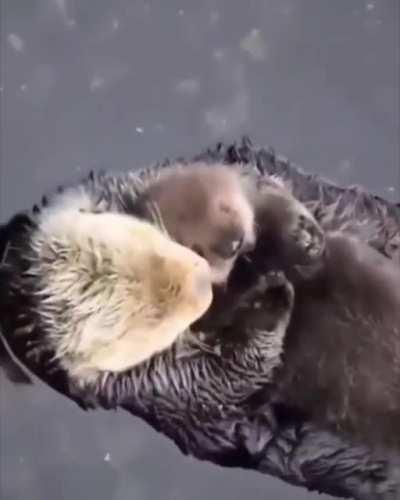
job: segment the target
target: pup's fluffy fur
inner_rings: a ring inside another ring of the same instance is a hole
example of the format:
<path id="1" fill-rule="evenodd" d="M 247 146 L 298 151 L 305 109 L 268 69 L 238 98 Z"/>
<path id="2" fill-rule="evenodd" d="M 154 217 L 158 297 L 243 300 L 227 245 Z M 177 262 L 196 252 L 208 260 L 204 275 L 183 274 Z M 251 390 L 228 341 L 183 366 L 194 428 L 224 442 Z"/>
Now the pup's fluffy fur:
<path id="1" fill-rule="evenodd" d="M 177 165 L 166 169 L 146 188 L 137 201 L 136 206 L 137 213 L 147 218 L 151 218 L 158 213 L 168 233 L 177 241 L 205 257 L 211 267 L 213 283 L 222 283 L 226 281 L 238 255 L 254 246 L 255 239 L 254 211 L 245 182 L 237 170 L 219 164 L 211 168 L 201 163 L 194 166 L 184 167 Z"/>
<path id="2" fill-rule="evenodd" d="M 168 232 L 174 239 L 205 257 L 211 267 L 213 283 L 221 284 L 226 282 L 238 256 L 248 252 L 254 248 L 258 230 L 263 231 L 258 236 L 263 238 L 267 246 L 277 250 L 278 239 L 281 238 L 279 252 L 284 252 L 288 258 L 290 252 L 295 251 L 294 260 L 305 258 L 307 260 L 317 258 L 322 248 L 322 231 L 307 208 L 297 200 L 276 180 L 270 178 L 264 181 L 245 175 L 245 172 L 222 165 L 210 166 L 200 163 L 184 167 L 177 165 L 164 169 L 158 177 L 148 184 L 136 201 L 135 208 L 136 213 L 150 220 L 159 217 Z M 262 221 L 262 226 L 258 229 L 255 218 Z M 264 233 L 268 228 L 269 234 L 267 239 Z"/>

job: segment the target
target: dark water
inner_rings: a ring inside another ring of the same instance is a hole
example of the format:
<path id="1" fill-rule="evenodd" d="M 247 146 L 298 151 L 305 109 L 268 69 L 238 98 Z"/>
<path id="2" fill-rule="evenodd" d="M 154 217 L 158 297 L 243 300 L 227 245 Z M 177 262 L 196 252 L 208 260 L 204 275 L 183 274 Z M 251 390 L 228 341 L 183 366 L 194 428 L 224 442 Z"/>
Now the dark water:
<path id="1" fill-rule="evenodd" d="M 37 200 L 45 190 L 84 174 L 90 168 L 128 169 L 172 155 L 193 154 L 221 138 L 228 140 L 247 132 L 256 143 L 269 144 L 302 166 L 345 184 L 359 183 L 391 199 L 399 198 L 399 5 L 397 0 L 264 0 L 240 2 L 217 0 L 163 0 L 143 2 L 131 0 L 1 0 L 1 154 L 0 221 Z M 237 470 L 227 470 L 182 457 L 175 447 L 140 421 L 124 413 L 99 412 L 85 414 L 44 386 L 15 388 L 1 378 L 1 500 L 155 500 L 252 499 L 310 499 L 318 497 L 259 474 Z"/>

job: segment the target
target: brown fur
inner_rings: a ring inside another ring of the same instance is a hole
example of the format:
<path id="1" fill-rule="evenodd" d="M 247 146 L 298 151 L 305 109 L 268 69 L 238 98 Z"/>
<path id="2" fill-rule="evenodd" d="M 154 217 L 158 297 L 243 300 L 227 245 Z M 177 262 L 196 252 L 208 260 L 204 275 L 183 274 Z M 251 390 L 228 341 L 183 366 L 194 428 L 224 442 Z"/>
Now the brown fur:
<path id="1" fill-rule="evenodd" d="M 395 264 L 364 243 L 342 233 L 329 233 L 326 242 L 327 246 L 326 253 L 320 265 L 303 276 L 299 275 L 294 281 L 296 293 L 296 303 L 287 335 L 282 373 L 278 375 L 279 385 L 279 400 L 290 406 L 299 409 L 312 419 L 349 433 L 353 437 L 377 446 L 384 444 L 400 450 L 400 271 Z"/>
<path id="2" fill-rule="evenodd" d="M 148 184 L 136 203 L 136 212 L 148 218 L 154 218 L 154 210 L 158 213 L 167 231 L 174 239 L 205 257 L 211 267 L 214 283 L 219 284 L 226 282 L 238 256 L 250 251 L 254 247 L 256 238 L 272 243 L 271 255 L 278 249 L 295 262 L 317 258 L 322 248 L 322 232 L 309 210 L 291 195 L 290 191 L 270 178 L 264 181 L 244 175 L 239 169 L 234 169 L 221 165 L 208 166 L 194 163 L 186 166 L 174 165 L 161 174 L 161 176 Z M 264 221 L 259 228 L 255 223 L 255 214 Z M 283 240 L 278 240 L 277 234 L 283 235 Z"/>
<path id="3" fill-rule="evenodd" d="M 147 186 L 136 204 L 136 210 L 146 217 L 153 211 L 158 212 L 167 231 L 176 241 L 194 250 L 205 258 L 211 267 L 214 283 L 225 282 L 238 254 L 253 247 L 255 240 L 254 212 L 238 171 L 221 165 L 210 167 L 203 164 L 194 164 L 186 167 L 177 165 L 168 169 Z"/>

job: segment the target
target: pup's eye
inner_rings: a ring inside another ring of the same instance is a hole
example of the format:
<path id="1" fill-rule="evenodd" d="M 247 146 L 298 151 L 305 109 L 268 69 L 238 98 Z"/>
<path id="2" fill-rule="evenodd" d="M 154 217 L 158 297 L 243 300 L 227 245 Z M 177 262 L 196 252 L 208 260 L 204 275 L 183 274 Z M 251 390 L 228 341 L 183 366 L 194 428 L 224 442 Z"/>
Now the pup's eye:
<path id="1" fill-rule="evenodd" d="M 241 248 L 243 244 L 244 239 L 242 236 L 241 238 L 230 240 L 228 239 L 220 241 L 220 242 L 212 247 L 213 252 L 223 259 L 229 259 L 237 255 Z"/>

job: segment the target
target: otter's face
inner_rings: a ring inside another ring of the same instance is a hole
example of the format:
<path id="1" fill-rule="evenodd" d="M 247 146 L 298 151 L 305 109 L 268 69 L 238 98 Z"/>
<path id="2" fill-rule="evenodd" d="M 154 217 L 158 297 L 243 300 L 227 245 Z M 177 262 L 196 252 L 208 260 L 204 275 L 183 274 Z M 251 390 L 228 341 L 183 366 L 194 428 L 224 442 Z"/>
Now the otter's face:
<path id="1" fill-rule="evenodd" d="M 170 316 L 176 313 L 184 324 L 182 331 L 206 312 L 212 302 L 212 286 L 210 266 L 206 260 L 191 250 L 178 243 L 169 240 L 164 246 L 161 253 L 154 254 L 151 259 L 151 270 L 153 295 L 157 297 L 155 301 L 159 308 L 160 318 L 165 318 L 169 321 Z"/>
<path id="2" fill-rule="evenodd" d="M 221 284 L 226 282 L 237 258 L 241 254 L 249 251 L 255 246 L 255 234 L 254 213 L 252 208 L 245 197 L 239 194 L 235 196 L 212 198 L 205 210 L 204 217 L 198 221 L 195 232 L 187 233 L 191 237 L 184 243 L 206 259 L 210 265 L 213 284 Z"/>

